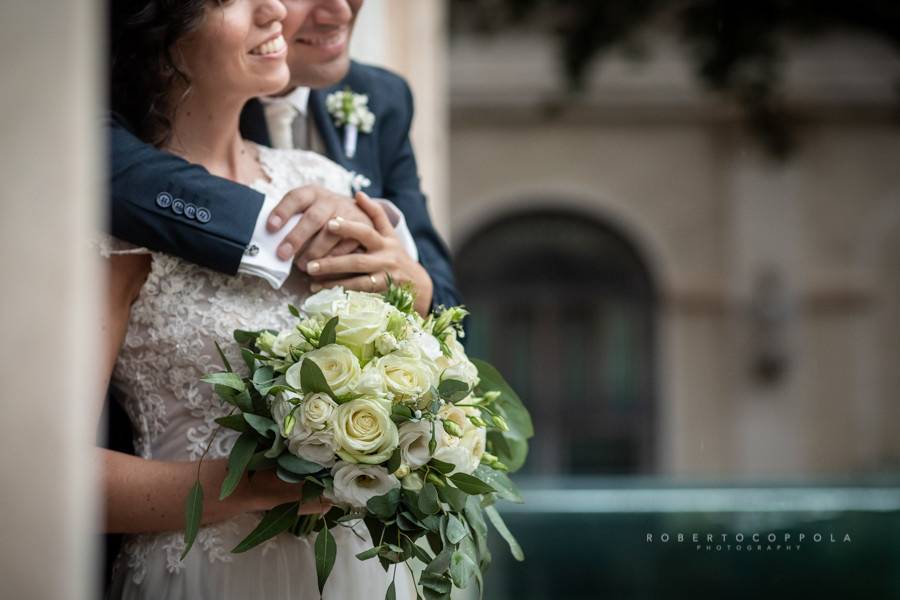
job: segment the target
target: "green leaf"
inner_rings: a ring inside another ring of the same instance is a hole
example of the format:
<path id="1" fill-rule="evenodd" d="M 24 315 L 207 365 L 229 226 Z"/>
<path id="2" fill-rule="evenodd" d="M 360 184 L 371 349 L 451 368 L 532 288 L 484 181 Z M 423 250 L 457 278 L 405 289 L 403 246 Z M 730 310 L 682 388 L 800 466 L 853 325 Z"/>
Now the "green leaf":
<path id="1" fill-rule="evenodd" d="M 336 327 L 339 320 L 337 316 L 333 317 L 325 324 L 319 337 L 319 348 L 336 343 Z"/>
<path id="2" fill-rule="evenodd" d="M 247 466 L 247 471 L 250 472 L 259 471 L 277 467 L 275 461 L 267 456 L 265 451 L 261 451 L 255 453 Z"/>
<path id="3" fill-rule="evenodd" d="M 364 561 L 377 556 L 382 547 L 383 546 L 379 545 L 371 548 L 355 555 L 358 560 Z"/>
<path id="4" fill-rule="evenodd" d="M 253 373 L 257 367 L 257 361 L 253 352 L 247 348 L 241 347 L 241 355 L 243 360 L 249 371 L 249 372 Z"/>
<path id="5" fill-rule="evenodd" d="M 436 515 L 430 515 L 421 520 L 424 527 L 429 531 L 433 533 L 439 533 L 440 529 L 440 518 Z"/>
<path id="6" fill-rule="evenodd" d="M 238 374 L 231 372 L 218 372 L 209 374 L 202 378 L 201 381 L 215 385 L 220 385 L 234 390 L 237 392 L 241 392 L 246 390 L 246 386 L 243 380 Z"/>
<path id="7" fill-rule="evenodd" d="M 253 402 L 249 392 L 247 389 L 239 391 L 224 385 L 215 384 L 214 389 L 218 396 L 225 402 L 235 406 L 243 412 L 253 412 Z"/>
<path id="8" fill-rule="evenodd" d="M 278 432 L 278 428 L 276 424 L 272 419 L 251 413 L 243 413 L 244 420 L 257 432 L 264 437 L 271 437 L 268 433 L 277 434 Z"/>
<path id="9" fill-rule="evenodd" d="M 231 494 L 236 489 L 242 478 L 245 470 L 256 450 L 257 443 L 254 435 L 250 433 L 243 433 L 237 439 L 230 453 L 228 461 L 228 472 L 222 484 L 219 497 L 219 500 L 223 500 Z"/>
<path id="10" fill-rule="evenodd" d="M 517 503 L 522 503 L 523 499 L 517 487 L 505 473 L 496 470 L 482 464 L 477 467 L 473 474 L 479 479 L 492 487 L 498 494 L 502 498 Z"/>
<path id="11" fill-rule="evenodd" d="M 462 539 L 468 535 L 468 532 L 466 526 L 456 515 L 448 514 L 446 535 L 449 542 L 454 545 L 459 543 Z"/>
<path id="12" fill-rule="evenodd" d="M 451 557 L 454 550 L 452 547 L 444 547 L 437 555 L 424 569 L 423 574 L 442 574 L 448 569 Z"/>
<path id="13" fill-rule="evenodd" d="M 203 506 L 203 489 L 198 478 L 192 487 L 187 497 L 185 513 L 186 520 L 184 540 L 185 542 L 185 548 L 181 556 L 181 561 L 185 558 L 190 550 L 196 538 L 202 518 Z"/>
<path id="14" fill-rule="evenodd" d="M 216 423 L 225 428 L 233 430 L 242 433 L 250 431 L 251 428 L 245 420 L 242 414 L 233 414 L 215 419 Z"/>
<path id="15" fill-rule="evenodd" d="M 289 304 L 288 307 L 289 312 L 295 317 L 297 318 L 301 318 L 301 314 L 298 308 L 291 304 Z"/>
<path id="16" fill-rule="evenodd" d="M 288 471 L 297 475 L 307 475 L 319 472 L 323 469 L 322 465 L 309 461 L 288 453 L 278 456 L 277 462 L 279 466 Z"/>
<path id="17" fill-rule="evenodd" d="M 268 511 L 254 530 L 231 551 L 235 553 L 242 553 L 275 536 L 291 528 L 297 519 L 297 512 L 300 504 L 296 501 L 279 505 Z"/>
<path id="18" fill-rule="evenodd" d="M 450 598 L 452 583 L 448 578 L 442 575 L 434 574 L 423 574 L 420 578 L 420 584 L 422 585 L 424 596 L 426 600 L 446 600 Z"/>
<path id="19" fill-rule="evenodd" d="M 230 364 L 226 356 L 217 341 L 214 342 L 215 347 L 220 357 L 227 372 L 233 372 L 233 369 Z"/>
<path id="20" fill-rule="evenodd" d="M 453 510 L 459 512 L 463 510 L 467 499 L 469 496 L 466 492 L 449 486 L 445 486 L 437 490 L 442 500 L 450 505 Z"/>
<path id="21" fill-rule="evenodd" d="M 269 392 L 271 388 L 275 386 L 279 381 L 279 377 L 275 373 L 273 368 L 269 366 L 264 366 L 257 369 L 252 376 L 252 382 L 255 388 L 262 396 L 266 396 Z"/>
<path id="22" fill-rule="evenodd" d="M 449 473 L 454 470 L 455 466 L 453 464 L 438 460 L 438 459 L 433 458 L 429 461 L 428 465 L 432 467 L 440 473 L 445 475 Z"/>
<path id="23" fill-rule="evenodd" d="M 295 474 L 285 469 L 278 464 L 276 467 L 276 474 L 278 478 L 286 483 L 293 484 L 298 484 L 304 481 L 304 476 Z"/>
<path id="24" fill-rule="evenodd" d="M 455 473 L 448 478 L 461 490 L 469 494 L 483 494 L 495 491 L 493 487 L 474 476 L 464 473 Z"/>
<path id="25" fill-rule="evenodd" d="M 423 486 L 423 487 L 418 496 L 418 507 L 420 511 L 428 515 L 434 515 L 440 510 L 440 506 L 438 498 L 438 492 L 435 485 L 429 482 Z"/>
<path id="26" fill-rule="evenodd" d="M 387 520 L 393 518 L 396 514 L 400 499 L 400 488 L 393 488 L 385 494 L 371 498 L 367 502 L 367 508 L 371 514 L 379 518 Z"/>
<path id="27" fill-rule="evenodd" d="M 504 539 L 507 543 L 514 558 L 518 561 L 524 561 L 524 553 L 521 547 L 506 525 L 499 513 L 494 506 L 488 506 L 483 509 L 493 526 Z"/>
<path id="28" fill-rule="evenodd" d="M 410 511 L 404 511 L 396 516 L 398 528 L 405 532 L 416 532 L 421 530 L 422 528 L 418 521 Z"/>
<path id="29" fill-rule="evenodd" d="M 285 445 L 284 439 L 276 425 L 275 431 L 275 438 L 270 448 L 265 453 L 266 458 L 277 459 L 283 452 Z"/>
<path id="30" fill-rule="evenodd" d="M 492 453 L 496 455 L 508 468 L 510 472 L 515 472 L 523 466 L 528 454 L 528 445 L 527 441 L 508 438 L 505 438 L 503 433 L 495 430 L 488 430 L 487 435 L 488 447 Z"/>
<path id="31" fill-rule="evenodd" d="M 492 403 L 492 410 L 499 413 L 506 421 L 509 426 L 509 431 L 504 433 L 505 437 L 513 439 L 526 440 L 534 435 L 533 424 L 529 413 L 518 396 L 495 368 L 488 363 L 478 359 L 471 359 L 472 363 L 478 368 L 480 381 L 479 387 L 483 391 L 500 391 L 500 396 Z"/>
<path id="32" fill-rule="evenodd" d="M 233 333 L 233 337 L 238 344 L 245 345 L 249 344 L 254 341 L 255 341 L 261 332 L 255 331 L 235 330 Z"/>
<path id="33" fill-rule="evenodd" d="M 301 364 L 300 370 L 301 380 L 301 386 L 304 392 L 324 393 L 333 398 L 334 396 L 319 366 L 315 363 L 313 359 L 304 359 Z"/>
<path id="34" fill-rule="evenodd" d="M 451 578 L 454 584 L 459 588 L 465 588 L 471 579 L 477 567 L 474 561 L 466 554 L 456 550 L 451 557 L 449 569 Z"/>
<path id="35" fill-rule="evenodd" d="M 446 379 L 441 381 L 438 387 L 438 392 L 440 397 L 451 403 L 455 403 L 466 397 L 471 391 L 468 385 L 461 381 L 453 379 Z"/>
<path id="36" fill-rule="evenodd" d="M 401 463 L 401 454 L 399 446 L 392 454 L 385 466 L 389 473 L 394 473 L 399 467 Z"/>
<path id="37" fill-rule="evenodd" d="M 336 556 L 336 544 L 333 536 L 328 528 L 324 527 L 317 535 L 315 543 L 315 558 L 318 587 L 320 594 L 321 594 L 328 578 L 334 565 Z"/>
<path id="38" fill-rule="evenodd" d="M 385 600 L 396 600 L 395 583 L 393 579 L 387 589 L 385 596 Z"/>
<path id="39" fill-rule="evenodd" d="M 410 407 L 403 404 L 393 404 L 391 408 L 392 416 L 397 417 L 402 420 L 407 420 L 412 418 L 413 414 L 412 410 Z"/>

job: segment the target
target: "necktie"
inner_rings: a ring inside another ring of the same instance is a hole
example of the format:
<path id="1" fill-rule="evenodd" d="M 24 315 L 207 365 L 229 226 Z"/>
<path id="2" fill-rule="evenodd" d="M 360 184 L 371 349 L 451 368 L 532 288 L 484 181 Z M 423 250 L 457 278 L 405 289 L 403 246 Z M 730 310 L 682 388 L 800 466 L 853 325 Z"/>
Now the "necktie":
<path id="1" fill-rule="evenodd" d="M 292 149 L 294 145 L 293 125 L 299 111 L 288 101 L 280 98 L 268 101 L 264 105 L 264 111 L 268 127 L 273 148 L 280 149 Z"/>

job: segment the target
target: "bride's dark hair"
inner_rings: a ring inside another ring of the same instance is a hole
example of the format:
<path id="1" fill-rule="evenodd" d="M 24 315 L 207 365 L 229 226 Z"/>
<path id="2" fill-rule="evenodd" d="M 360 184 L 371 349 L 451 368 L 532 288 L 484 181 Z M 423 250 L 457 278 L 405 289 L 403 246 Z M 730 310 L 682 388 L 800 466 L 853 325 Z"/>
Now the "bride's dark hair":
<path id="1" fill-rule="evenodd" d="M 159 146 L 169 140 L 172 125 L 170 118 L 176 106 L 170 93 L 180 81 L 184 86 L 190 86 L 190 80 L 179 68 L 172 54 L 173 45 L 186 34 L 192 32 L 201 24 L 208 6 L 225 4 L 228 0 L 111 0 L 110 27 L 111 38 L 110 89 L 112 110 L 125 120 L 137 135 L 146 142 Z"/>

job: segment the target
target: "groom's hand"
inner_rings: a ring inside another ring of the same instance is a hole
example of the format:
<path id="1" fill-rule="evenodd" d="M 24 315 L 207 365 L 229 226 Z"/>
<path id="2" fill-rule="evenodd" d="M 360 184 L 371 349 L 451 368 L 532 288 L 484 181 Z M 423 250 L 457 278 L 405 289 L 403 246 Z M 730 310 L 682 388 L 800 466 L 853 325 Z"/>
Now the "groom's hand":
<path id="1" fill-rule="evenodd" d="M 347 240 L 329 231 L 326 225 L 331 219 L 336 218 L 368 225 L 372 225 L 372 221 L 366 213 L 359 208 L 353 199 L 333 192 L 319 185 L 312 184 L 297 188 L 287 193 L 271 213 L 267 221 L 267 227 L 270 232 L 276 232 L 295 214 L 302 213 L 303 217 L 294 228 L 283 240 L 277 251 L 279 258 L 286 260 L 295 256 L 295 263 L 304 271 L 308 261 L 330 255 L 345 255 L 354 251 L 360 246 L 356 240 Z"/>

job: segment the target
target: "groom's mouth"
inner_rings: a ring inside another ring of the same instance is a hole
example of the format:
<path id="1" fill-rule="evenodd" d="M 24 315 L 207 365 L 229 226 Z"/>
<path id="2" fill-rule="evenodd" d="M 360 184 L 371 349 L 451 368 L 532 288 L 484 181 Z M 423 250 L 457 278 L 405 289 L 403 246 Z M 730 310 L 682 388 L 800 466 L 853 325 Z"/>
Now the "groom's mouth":
<path id="1" fill-rule="evenodd" d="M 342 28 L 335 32 L 324 34 L 303 34 L 299 35 L 294 39 L 297 43 L 330 53 L 343 52 L 349 38 L 349 28 Z"/>
<path id="2" fill-rule="evenodd" d="M 250 50 L 251 55 L 268 57 L 273 56 L 277 56 L 284 53 L 286 49 L 286 41 L 282 35 L 278 35 L 278 36 L 261 44 Z"/>

